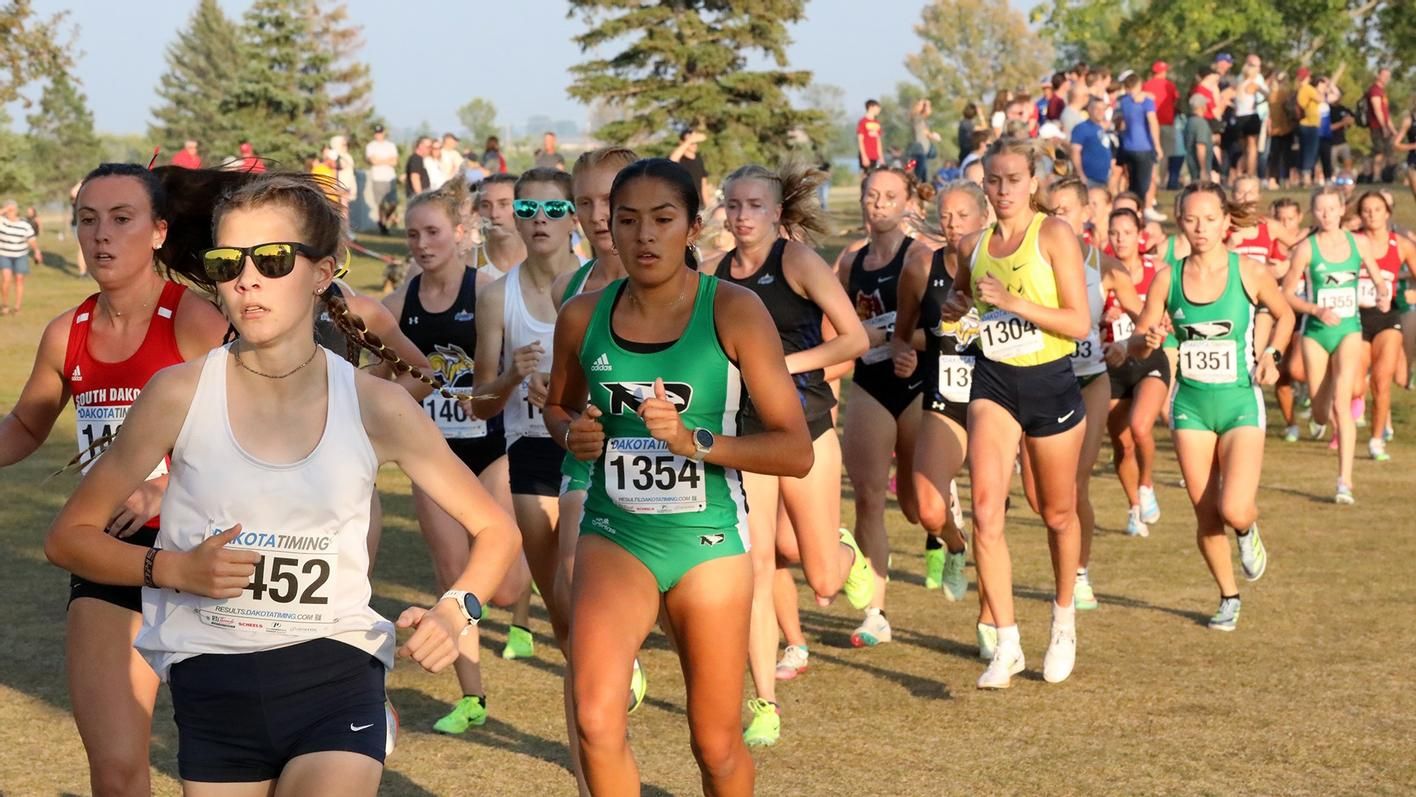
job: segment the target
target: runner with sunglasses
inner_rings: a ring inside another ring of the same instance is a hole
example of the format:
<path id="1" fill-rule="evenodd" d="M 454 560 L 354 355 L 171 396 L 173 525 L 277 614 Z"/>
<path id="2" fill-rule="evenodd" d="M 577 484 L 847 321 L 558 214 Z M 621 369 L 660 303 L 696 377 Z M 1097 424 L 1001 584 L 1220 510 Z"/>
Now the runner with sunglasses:
<path id="1" fill-rule="evenodd" d="M 569 248 L 569 237 L 575 222 L 571 175 L 555 169 L 538 168 L 523 173 L 516 183 L 513 205 L 517 231 L 525 243 L 528 257 L 502 278 L 479 293 L 476 309 L 476 363 L 500 364 L 501 373 L 493 366 L 474 373 L 474 392 L 479 396 L 470 402 L 475 417 L 485 420 L 504 414 L 510 487 L 531 576 L 544 601 L 558 640 L 566 639 L 566 617 L 563 605 L 557 600 L 554 586 L 559 556 L 557 534 L 563 451 L 550 437 L 544 422 L 545 391 L 552 365 L 551 345 L 557 311 L 552 283 L 581 266 Z"/>
<path id="2" fill-rule="evenodd" d="M 458 179 L 410 198 L 404 215 L 410 251 L 421 271 L 383 302 L 401 330 L 430 362 L 431 371 L 455 394 L 471 396 L 475 372 L 477 272 L 461 263 L 462 210 L 468 197 L 465 181 Z M 501 416 L 485 421 L 472 417 L 464 401 L 438 392 L 422 398 L 422 409 L 439 429 L 450 448 L 508 513 L 512 512 Z M 412 492 L 414 511 L 433 562 L 438 587 L 447 590 L 466 564 L 470 547 L 466 530 L 424 492 L 415 488 Z M 435 732 L 457 734 L 486 723 L 488 712 L 481 676 L 479 642 L 467 645 L 467 655 L 459 657 L 454 664 L 462 695 L 450 712 L 433 723 Z M 529 583 L 529 571 L 520 559 L 489 600 L 490 605 L 517 607 L 508 631 L 506 649 L 517 656 L 534 652 L 526 605 L 518 602 Z"/>
<path id="3" fill-rule="evenodd" d="M 932 199 L 933 187 L 916 185 L 913 174 L 897 168 L 878 168 L 869 172 L 861 184 L 860 206 L 868 237 L 860 248 L 842 251 L 835 268 L 860 320 L 864 323 L 870 348 L 856 360 L 849 394 L 845 402 L 842 442 L 842 461 L 851 482 L 855 506 L 855 538 L 875 573 L 875 589 L 862 622 L 851 634 L 851 643 L 858 648 L 891 642 L 891 628 L 884 611 L 890 548 L 884 520 L 893 455 L 898 503 L 908 522 L 918 522 L 912 471 L 921 410 L 918 400 L 924 379 L 918 372 L 902 378 L 896 374 L 889 343 L 894 332 L 897 309 L 897 279 L 911 258 L 927 262 L 932 254 L 926 246 L 913 247 L 915 239 L 907 234 L 905 224 L 908 214 L 917 208 L 916 199 Z"/>
<path id="4" fill-rule="evenodd" d="M 78 243 L 99 291 L 49 322 L 41 335 L 33 369 L 10 413 L 0 420 L 0 468 L 24 460 L 44 443 L 71 397 L 74 401 L 79 459 L 88 471 L 102 450 L 102 443 L 121 427 L 134 401 L 158 370 L 199 356 L 220 343 L 227 327 L 219 311 L 196 293 L 162 277 L 157 270 L 169 230 L 167 197 L 158 175 L 137 164 L 103 164 L 86 176 L 77 190 L 75 213 Z M 71 575 L 65 630 L 67 681 L 74 719 L 87 755 L 91 788 L 95 794 L 149 793 L 149 745 L 158 678 L 132 646 L 141 623 L 141 591 L 136 585 L 120 586 Z M 158 536 L 159 509 L 169 477 L 166 461 L 150 463 L 142 475 L 97 524 L 96 531 L 141 557 Z"/>
<path id="5" fill-rule="evenodd" d="M 975 556 L 980 584 L 997 625 L 997 643 L 988 668 L 978 680 L 978 688 L 1006 688 L 1025 665 L 1013 607 L 1011 562 L 1004 533 L 1007 495 L 1020 445 L 1027 447 L 1036 475 L 1040 514 L 1047 529 L 1056 586 L 1044 679 L 1056 683 L 1069 677 L 1075 661 L 1076 637 L 1073 592 L 1080 555 L 1080 537 L 1076 506 L 1076 480 L 1087 410 L 1069 360 L 1079 341 L 1091 333 L 1082 255 L 1075 232 L 1064 222 L 1037 211 L 1036 149 L 1027 139 L 1005 138 L 991 144 L 985 156 L 985 191 L 999 218 L 995 225 L 960 241 L 960 250 L 972 252 L 969 268 L 957 272 L 953 294 L 940 312 L 945 322 L 956 322 L 975 308 L 981 320 L 968 415 L 968 455 L 973 502 Z"/>
<path id="6" fill-rule="evenodd" d="M 815 186 L 826 175 L 803 165 L 787 165 L 775 171 L 753 165 L 734 170 L 723 182 L 726 223 L 736 246 L 716 261 L 704 264 L 702 272 L 755 292 L 773 318 L 813 441 L 814 466 L 805 479 L 745 473 L 743 478 L 750 509 L 748 517 L 754 577 L 748 663 L 757 697 L 747 702 L 752 718 L 743 736 L 750 746 L 771 746 L 780 739 L 781 717 L 775 690 L 779 633 L 774 604 L 774 586 L 780 549 L 795 554 L 819 603 L 825 606 L 843 589 L 852 607 L 860 611 L 869 604 L 875 585 L 875 573 L 849 533 L 840 530 L 841 451 L 832 416 L 836 401 L 824 379 L 824 368 L 851 361 L 866 350 L 866 334 L 835 274 L 807 242 L 826 231 L 827 220 L 815 200 Z M 745 436 L 765 429 L 750 398 L 744 404 L 741 422 Z M 822 320 L 830 321 L 838 335 L 825 339 Z M 807 651 L 803 646 L 798 652 L 804 668 Z M 778 524 L 783 514 L 790 524 Z M 779 546 L 778 539 L 793 538 Z"/>
<path id="7" fill-rule="evenodd" d="M 1172 338 L 1178 351 L 1176 385 L 1172 405 L 1172 436 L 1184 482 L 1195 511 L 1198 547 L 1220 591 L 1219 609 L 1209 620 L 1209 628 L 1228 632 L 1236 629 L 1241 606 L 1225 526 L 1235 529 L 1243 572 L 1248 581 L 1257 581 L 1266 571 L 1268 555 L 1257 525 L 1257 501 L 1265 433 L 1265 405 L 1260 385 L 1276 382 L 1280 355 L 1292 330 L 1293 313 L 1266 266 L 1231 252 L 1224 243 L 1232 226 L 1249 227 L 1254 207 L 1229 202 L 1222 187 L 1210 181 L 1188 184 L 1176 200 L 1177 219 L 1190 251 L 1176 267 L 1160 269 L 1150 284 L 1144 309 L 1129 344 L 1131 355 L 1144 360 Z M 1255 340 L 1253 323 L 1258 305 L 1266 306 L 1274 321 L 1267 341 Z"/>
<path id="8" fill-rule="evenodd" d="M 1326 438 L 1326 427 L 1330 422 L 1336 427 L 1338 447 L 1338 478 L 1334 502 L 1346 505 L 1355 503 L 1352 487 L 1356 427 L 1351 408 L 1354 391 L 1360 391 L 1357 374 L 1361 363 L 1362 329 L 1359 317 L 1359 281 L 1362 274 L 1375 283 L 1377 308 L 1386 313 L 1391 307 L 1392 287 L 1371 255 L 1367 237 L 1355 236 L 1341 227 L 1346 204 L 1340 187 L 1328 186 L 1314 190 L 1310 207 L 1318 229 L 1308 238 L 1309 244 L 1295 247 L 1283 287 L 1293 311 L 1305 313 L 1301 344 L 1314 422 L 1318 428 L 1314 438 Z M 1301 298 L 1298 293 L 1302 276 L 1306 277 L 1310 298 Z"/>
<path id="9" fill-rule="evenodd" d="M 306 176 L 271 175 L 255 179 L 223 198 L 214 210 L 216 247 L 203 252 L 200 260 L 240 338 L 153 378 L 130 410 L 125 426 L 58 515 L 44 545 L 49 559 L 102 583 L 143 587 L 144 622 L 135 645 L 171 689 L 178 734 L 178 769 L 187 793 L 201 792 L 206 783 L 246 784 L 245 793 L 302 792 L 372 793 L 377 788 L 385 752 L 385 675 L 395 656 L 394 626 L 368 607 L 368 511 L 380 463 L 396 462 L 476 537 L 477 556 L 433 609 L 406 609 L 397 625 L 416 629 L 398 652 L 434 672 L 454 661 L 463 637 L 481 614 L 478 596 L 491 594 L 516 555 L 517 529 L 442 441 L 442 436 L 403 388 L 364 374 L 315 343 L 311 335 L 316 299 L 328 286 L 341 250 L 342 214 Z M 102 533 L 108 517 L 170 450 L 172 465 L 158 545 L 145 552 Z M 361 334 L 361 346 L 384 348 Z"/>
<path id="10" fill-rule="evenodd" d="M 619 173 L 612 190 L 614 244 L 629 277 L 566 303 L 557 324 L 548 420 L 554 436 L 594 468 L 576 553 L 570 664 L 580 748 L 591 794 L 638 794 L 641 782 L 628 740 L 623 688 L 636 654 L 662 613 L 685 678 L 691 745 L 709 795 L 749 795 L 753 790 L 754 766 L 740 729 L 741 674 L 746 667 L 753 577 L 741 470 L 804 478 L 814 461 L 807 425 L 771 318 L 752 293 L 697 272 L 690 246 L 701 232 L 698 189 L 688 172 L 670 160 L 640 160 Z M 739 437 L 737 422 L 744 393 L 749 394 L 764 431 Z"/>

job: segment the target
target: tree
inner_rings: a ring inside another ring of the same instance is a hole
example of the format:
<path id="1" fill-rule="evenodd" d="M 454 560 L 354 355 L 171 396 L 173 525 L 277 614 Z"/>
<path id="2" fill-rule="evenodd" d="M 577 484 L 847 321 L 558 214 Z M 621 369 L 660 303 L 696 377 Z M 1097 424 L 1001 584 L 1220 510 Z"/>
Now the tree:
<path id="1" fill-rule="evenodd" d="M 239 29 L 223 12 L 217 0 L 201 0 L 186 27 L 168 47 L 166 53 L 167 71 L 161 76 L 157 90 L 160 103 L 154 110 L 149 132 L 150 138 L 168 154 L 177 153 L 185 139 L 196 139 L 211 158 L 218 152 L 234 153 L 240 138 L 232 119 L 223 111 L 223 102 L 227 93 L 237 82 L 238 65 L 242 62 Z"/>
<path id="2" fill-rule="evenodd" d="M 33 188 L 32 160 L 27 138 L 11 130 L 12 119 L 5 107 L 16 101 L 27 108 L 32 102 L 20 91 L 33 82 L 67 70 L 71 65 L 69 45 L 61 28 L 65 19 L 64 12 L 42 19 L 36 16 L 30 0 L 14 0 L 0 7 L 0 193 L 11 195 L 28 195 Z"/>
<path id="3" fill-rule="evenodd" d="M 1001 89 L 1033 88 L 1041 75 L 1050 70 L 1052 47 L 1029 28 L 1026 18 L 1003 0 L 932 0 L 922 11 L 921 20 L 913 29 L 924 42 L 920 52 L 906 55 L 906 68 L 922 85 L 937 111 L 957 114 L 966 101 L 980 101 Z"/>
<path id="4" fill-rule="evenodd" d="M 308 85 L 320 106 L 314 118 L 315 125 L 328 135 L 338 133 L 358 135 L 370 131 L 375 121 L 372 99 L 373 84 L 370 66 L 358 59 L 363 45 L 362 28 L 350 22 L 347 6 L 342 2 L 314 2 L 311 7 L 313 40 L 309 59 L 304 67 Z"/>
<path id="5" fill-rule="evenodd" d="M 802 106 L 820 113 L 825 121 L 825 131 L 822 140 L 812 142 L 825 158 L 853 157 L 856 151 L 855 120 L 846 109 L 846 91 L 837 85 L 812 82 L 800 93 Z"/>
<path id="6" fill-rule="evenodd" d="M 11 119 L 4 106 L 0 104 L 0 195 L 7 197 L 29 196 L 34 184 L 34 177 L 32 169 L 32 158 L 29 152 L 28 141 L 26 137 L 11 130 Z"/>
<path id="7" fill-rule="evenodd" d="M 299 169 L 319 140 L 321 132 L 314 121 L 316 116 L 328 116 L 329 104 L 315 86 L 315 77 L 305 69 L 311 58 L 321 64 L 323 55 L 311 53 L 313 4 L 307 0 L 256 0 L 246 13 L 242 22 L 239 70 L 232 89 L 221 101 L 221 112 L 234 122 L 238 138 L 250 140 L 258 153 L 289 168 Z M 228 155 L 235 151 L 234 147 L 223 151 Z"/>
<path id="8" fill-rule="evenodd" d="M 476 96 L 456 111 L 458 118 L 472 142 L 479 147 L 488 137 L 498 135 L 497 110 L 494 104 L 490 101 Z"/>
<path id="9" fill-rule="evenodd" d="M 820 141 L 825 120 L 820 112 L 793 108 L 786 93 L 809 85 L 810 72 L 786 69 L 787 24 L 803 19 L 805 0 L 684 0 L 648 4 L 635 0 L 571 0 L 570 16 L 580 15 L 589 29 L 573 39 L 585 52 L 619 43 L 619 51 L 607 58 L 594 58 L 574 67 L 570 95 L 584 103 L 605 102 L 626 112 L 625 117 L 603 125 L 594 133 L 600 140 L 668 153 L 682 128 L 694 126 L 709 137 L 700 148 L 708 168 L 719 173 L 726 167 L 751 162 L 771 163 L 790 152 L 793 132 L 803 132 Z M 777 68 L 749 70 L 748 60 L 751 53 L 763 53 Z"/>
<path id="10" fill-rule="evenodd" d="M 70 186 L 97 164 L 100 148 L 99 140 L 95 132 L 93 118 L 85 96 L 65 70 L 54 73 L 47 83 L 35 113 L 28 116 L 29 132 L 29 150 L 33 165 L 33 193 L 41 199 L 64 198 Z"/>

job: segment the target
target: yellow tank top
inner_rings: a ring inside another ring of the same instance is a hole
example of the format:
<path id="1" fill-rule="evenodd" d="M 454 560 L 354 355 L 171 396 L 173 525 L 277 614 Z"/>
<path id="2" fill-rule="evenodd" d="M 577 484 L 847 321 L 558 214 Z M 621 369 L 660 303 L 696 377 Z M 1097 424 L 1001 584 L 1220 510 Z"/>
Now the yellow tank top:
<path id="1" fill-rule="evenodd" d="M 1036 212 L 1021 242 L 1013 253 L 1000 257 L 989 254 L 988 247 L 996 226 L 988 226 L 981 236 L 971 260 L 971 284 L 976 297 L 980 280 L 989 274 L 1004 283 L 1008 291 L 1037 305 L 1052 308 L 1060 307 L 1055 277 L 1051 264 L 1042 254 L 1039 243 L 1040 231 L 1046 216 Z M 1075 341 L 1042 329 L 1027 320 L 977 299 L 975 304 L 981 320 L 979 340 L 985 356 L 990 360 L 1015 366 L 1036 366 L 1069 357 L 1077 346 Z"/>

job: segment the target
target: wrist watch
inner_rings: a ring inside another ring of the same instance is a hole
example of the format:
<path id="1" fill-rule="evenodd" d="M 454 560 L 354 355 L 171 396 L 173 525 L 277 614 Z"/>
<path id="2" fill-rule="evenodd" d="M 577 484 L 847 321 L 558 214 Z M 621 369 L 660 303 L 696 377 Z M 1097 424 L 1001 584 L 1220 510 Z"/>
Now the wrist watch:
<path id="1" fill-rule="evenodd" d="M 477 625 L 482 615 L 482 606 L 478 598 L 471 592 L 462 590 L 450 589 L 440 597 L 439 602 L 450 599 L 455 601 L 469 625 Z"/>
<path id="2" fill-rule="evenodd" d="M 1270 355 L 1272 358 L 1275 366 L 1281 365 L 1282 359 L 1282 353 L 1274 347 L 1270 346 L 1264 349 L 1264 353 Z"/>
<path id="3" fill-rule="evenodd" d="M 715 435 L 709 430 L 702 427 L 696 427 L 692 433 L 692 437 L 695 448 L 692 458 L 695 462 L 702 462 L 709 453 L 715 442 Z"/>

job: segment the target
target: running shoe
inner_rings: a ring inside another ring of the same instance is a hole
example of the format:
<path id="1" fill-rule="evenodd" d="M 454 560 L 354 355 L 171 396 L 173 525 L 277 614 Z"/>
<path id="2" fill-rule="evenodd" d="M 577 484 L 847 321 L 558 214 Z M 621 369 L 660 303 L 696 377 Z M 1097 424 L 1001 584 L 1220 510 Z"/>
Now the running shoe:
<path id="1" fill-rule="evenodd" d="M 390 699 L 386 698 L 385 703 L 386 727 L 386 740 L 385 751 L 386 757 L 392 754 L 395 747 L 400 724 L 399 716 Z"/>
<path id="2" fill-rule="evenodd" d="M 771 702 L 759 699 L 748 700 L 748 708 L 753 716 L 743 735 L 744 740 L 749 747 L 762 747 L 774 745 L 779 741 L 781 721 L 777 705 Z"/>
<path id="3" fill-rule="evenodd" d="M 628 713 L 633 714 L 642 704 L 647 691 L 647 678 L 644 674 L 636 656 L 633 663 L 630 689 Z"/>
<path id="4" fill-rule="evenodd" d="M 1241 603 L 1238 597 L 1222 598 L 1218 610 L 1209 620 L 1208 627 L 1215 630 L 1224 631 L 1232 631 L 1236 629 L 1240 613 Z"/>
<path id="5" fill-rule="evenodd" d="M 1319 424 L 1310 420 L 1308 426 L 1309 435 L 1312 440 L 1320 440 L 1327 436 L 1327 426 L 1324 424 Z"/>
<path id="6" fill-rule="evenodd" d="M 1095 596 L 1093 588 L 1089 581 L 1089 576 L 1085 573 L 1078 573 L 1074 589 L 1074 600 L 1073 605 L 1077 611 L 1088 611 L 1097 609 L 1099 604 Z"/>
<path id="7" fill-rule="evenodd" d="M 1139 506 L 1131 508 L 1128 512 L 1127 523 L 1125 531 L 1126 536 L 1140 537 L 1144 538 L 1149 536 L 1149 530 L 1147 525 L 1141 518 L 1141 511 Z"/>
<path id="8" fill-rule="evenodd" d="M 1381 438 L 1371 438 L 1368 446 L 1370 458 L 1375 461 L 1382 462 L 1389 461 L 1391 458 L 1386 449 L 1385 441 Z"/>
<path id="9" fill-rule="evenodd" d="M 1066 680 L 1072 672 L 1075 664 L 1077 640 L 1076 635 L 1075 617 L 1068 619 L 1058 619 L 1059 608 L 1054 605 L 1050 641 L 1044 659 L 1044 679 L 1049 683 L 1060 683 Z"/>
<path id="10" fill-rule="evenodd" d="M 871 647 L 891 641 L 891 628 L 882 610 L 873 607 L 866 610 L 865 618 L 860 626 L 852 632 L 850 639 L 853 646 L 858 647 Z"/>
<path id="11" fill-rule="evenodd" d="M 1022 672 L 1025 668 L 1025 659 L 1020 646 L 1016 644 L 998 645 L 990 660 L 990 664 L 977 681 L 977 689 L 1005 689 L 1009 687 L 1012 676 Z"/>
<path id="12" fill-rule="evenodd" d="M 965 574 L 966 560 L 966 551 L 948 552 L 945 557 L 942 577 L 944 597 L 951 602 L 961 600 L 965 597 L 967 590 L 967 579 Z"/>
<path id="13" fill-rule="evenodd" d="M 925 570 L 924 585 L 927 590 L 939 590 L 942 584 L 947 551 L 942 547 L 934 549 L 926 549 L 924 556 Z"/>
<path id="14" fill-rule="evenodd" d="M 525 659 L 534 658 L 534 639 L 529 629 L 515 625 L 510 625 L 505 646 L 501 654 L 503 659 Z"/>
<path id="15" fill-rule="evenodd" d="M 1388 422 L 1384 429 L 1382 437 L 1384 442 L 1390 442 L 1394 437 L 1394 429 L 1390 422 Z"/>
<path id="16" fill-rule="evenodd" d="M 454 706 L 451 712 L 436 722 L 433 727 L 434 731 L 444 734 L 462 734 L 472 726 L 483 726 L 489 717 L 484 696 L 464 696 Z"/>
<path id="17" fill-rule="evenodd" d="M 956 481 L 951 479 L 949 487 L 950 510 L 956 528 L 962 530 L 964 527 L 964 521 L 961 502 L 960 501 Z"/>
<path id="18" fill-rule="evenodd" d="M 1355 504 L 1355 498 L 1350 486 L 1341 481 L 1338 481 L 1334 502 L 1341 505 L 1351 505 Z"/>
<path id="19" fill-rule="evenodd" d="M 1259 580 L 1266 570 L 1268 558 L 1266 548 L 1261 538 L 1257 524 L 1255 522 L 1246 533 L 1238 536 L 1238 543 L 1242 568 L 1246 579 L 1251 582 Z"/>
<path id="20" fill-rule="evenodd" d="M 1300 438 L 1300 428 L 1296 425 L 1287 425 L 1283 438 L 1284 442 L 1292 443 L 1297 442 Z"/>
<path id="21" fill-rule="evenodd" d="M 792 680 L 805 673 L 809 666 L 809 648 L 804 645 L 788 645 L 785 650 L 776 668 L 775 676 L 777 680 Z"/>
<path id="22" fill-rule="evenodd" d="M 996 626 L 982 623 L 978 623 L 976 627 L 978 650 L 978 657 L 984 661 L 992 661 L 998 644 L 998 631 Z"/>
<path id="23" fill-rule="evenodd" d="M 864 555 L 850 531 L 844 528 L 840 528 L 840 541 L 849 547 L 853 552 L 854 560 L 843 589 L 852 607 L 856 609 L 865 609 L 874 597 L 875 587 L 875 573 L 868 558 Z"/>
<path id="24" fill-rule="evenodd" d="M 1367 421 L 1365 415 L 1365 399 L 1361 397 L 1353 397 L 1351 404 L 1351 410 L 1352 416 L 1357 427 L 1361 428 L 1367 426 Z"/>
<path id="25" fill-rule="evenodd" d="M 1160 510 L 1153 486 L 1139 485 L 1140 517 L 1145 524 L 1157 523 L 1161 516 Z"/>

